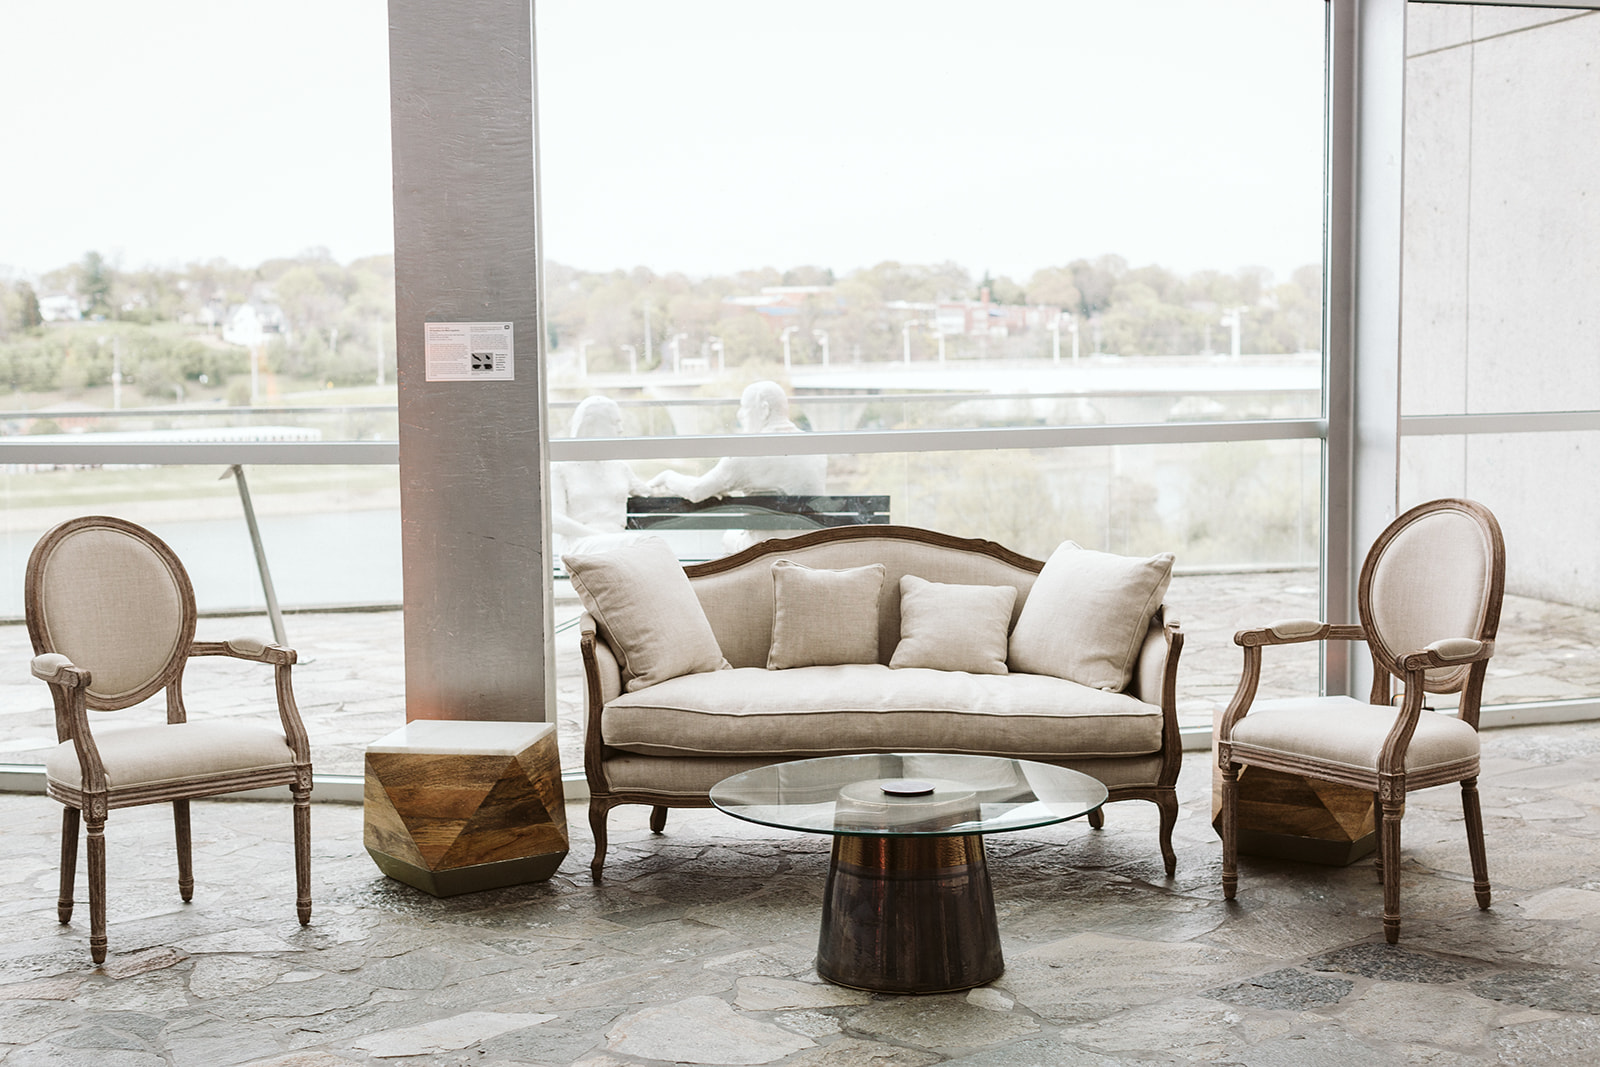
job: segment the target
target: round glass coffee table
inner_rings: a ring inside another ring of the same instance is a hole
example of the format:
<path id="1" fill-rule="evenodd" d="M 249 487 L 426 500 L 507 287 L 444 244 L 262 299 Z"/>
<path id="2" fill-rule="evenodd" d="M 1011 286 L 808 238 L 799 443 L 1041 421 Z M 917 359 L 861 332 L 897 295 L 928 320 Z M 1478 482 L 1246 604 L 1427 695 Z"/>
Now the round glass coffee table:
<path id="1" fill-rule="evenodd" d="M 868 754 L 801 760 L 762 767 L 724 779 L 709 791 L 713 804 L 730 815 L 763 825 L 833 836 L 832 858 L 823 907 L 817 962 L 818 975 L 836 984 L 880 992 L 933 993 L 971 988 L 996 979 L 1004 969 L 983 840 L 985 834 L 1039 827 L 1081 817 L 1099 808 L 1108 799 L 1105 785 L 1087 775 L 1043 763 L 986 756 L 931 754 Z"/>

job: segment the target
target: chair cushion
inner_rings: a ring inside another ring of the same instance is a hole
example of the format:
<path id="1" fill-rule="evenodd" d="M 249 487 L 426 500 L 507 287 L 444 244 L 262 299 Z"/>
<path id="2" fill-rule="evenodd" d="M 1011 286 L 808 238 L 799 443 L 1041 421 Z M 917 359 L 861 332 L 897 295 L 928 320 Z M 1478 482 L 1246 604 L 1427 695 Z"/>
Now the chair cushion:
<path id="1" fill-rule="evenodd" d="M 602 711 L 602 738 L 607 745 L 644 755 L 712 757 L 755 756 L 774 758 L 874 751 L 964 752 L 1024 758 L 1139 755 L 1159 751 L 1162 739 L 1162 709 L 1122 693 L 1103 692 L 1050 676 L 973 674 L 915 668 L 893 669 L 881 664 L 851 664 L 778 671 L 747 668 L 684 677 L 617 698 Z"/>
<path id="2" fill-rule="evenodd" d="M 910 574 L 900 578 L 901 637 L 890 660 L 891 668 L 923 668 L 991 674 L 1007 674 L 1008 633 L 1017 592 L 1014 586 L 963 585 L 931 582 Z"/>
<path id="3" fill-rule="evenodd" d="M 1011 671 L 1052 675 L 1096 688 L 1118 692 L 1126 688 L 1153 615 L 1160 606 L 1170 580 L 1174 556 L 1165 553 L 1144 559 L 1087 550 L 1069 541 L 1061 544 L 1047 561 L 1024 604 L 1011 636 L 1008 661 Z"/>
<path id="4" fill-rule="evenodd" d="M 772 637 L 766 667 L 775 670 L 821 665 L 876 663 L 879 650 L 879 600 L 886 568 L 880 562 L 848 569 L 813 569 L 784 558 L 771 565 L 774 599 Z"/>
<path id="5" fill-rule="evenodd" d="M 1376 772 L 1378 757 L 1398 714 L 1395 708 L 1370 705 L 1348 696 L 1259 701 L 1234 728 L 1232 741 L 1281 754 L 1309 757 L 1350 769 Z M 1407 751 L 1404 770 L 1417 774 L 1432 767 L 1478 757 L 1480 749 L 1478 734 L 1469 724 L 1444 714 L 1423 710 Z"/>
<path id="6" fill-rule="evenodd" d="M 568 554 L 562 557 L 573 586 L 620 661 L 627 690 L 641 689 L 684 674 L 713 671 L 728 667 L 699 600 L 679 561 L 664 540 L 652 536 L 594 554 Z"/>
<path id="7" fill-rule="evenodd" d="M 167 725 L 111 726 L 93 731 L 111 789 L 122 789 L 179 781 L 188 777 L 293 766 L 293 754 L 282 731 L 241 723 L 209 721 Z M 53 748 L 45 763 L 48 779 L 74 789 L 82 788 L 80 767 L 75 747 L 69 740 Z"/>

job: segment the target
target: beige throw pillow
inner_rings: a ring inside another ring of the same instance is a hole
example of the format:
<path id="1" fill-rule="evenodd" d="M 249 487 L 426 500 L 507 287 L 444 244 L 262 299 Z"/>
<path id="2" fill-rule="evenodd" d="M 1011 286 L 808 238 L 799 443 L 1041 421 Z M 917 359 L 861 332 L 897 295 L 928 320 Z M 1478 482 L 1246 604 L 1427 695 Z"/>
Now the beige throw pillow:
<path id="1" fill-rule="evenodd" d="M 681 675 L 729 668 L 693 587 L 671 548 L 660 537 L 645 537 L 603 552 L 566 554 L 562 558 L 575 589 L 588 612 L 594 617 L 622 666 L 627 691 L 636 691 Z"/>
<path id="2" fill-rule="evenodd" d="M 891 658 L 890 668 L 918 667 L 982 674 L 1007 674 L 1008 635 L 1017 592 L 1014 586 L 991 586 L 936 583 L 907 574 L 900 579 L 901 638 Z"/>
<path id="3" fill-rule="evenodd" d="M 878 602 L 886 568 L 881 564 L 839 570 L 812 569 L 786 559 L 775 560 L 771 569 L 774 586 L 774 619 L 767 668 L 775 670 L 807 666 L 877 662 L 879 629 Z"/>
<path id="4" fill-rule="evenodd" d="M 1126 688 L 1153 614 L 1160 606 L 1170 580 L 1173 555 L 1165 553 L 1141 559 L 1087 550 L 1070 541 L 1062 543 L 1050 557 L 1027 597 L 1010 639 L 1008 663 L 1011 671 L 1050 675 L 1102 690 L 1120 691 Z"/>

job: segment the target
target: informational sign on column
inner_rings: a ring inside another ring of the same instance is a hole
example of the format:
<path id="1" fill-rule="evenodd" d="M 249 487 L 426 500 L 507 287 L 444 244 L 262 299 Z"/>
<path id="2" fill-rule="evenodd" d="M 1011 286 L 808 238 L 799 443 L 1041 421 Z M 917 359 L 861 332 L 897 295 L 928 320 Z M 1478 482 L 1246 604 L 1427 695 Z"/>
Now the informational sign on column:
<path id="1" fill-rule="evenodd" d="M 425 381 L 514 381 L 514 347 L 512 322 L 436 323 L 425 323 Z"/>

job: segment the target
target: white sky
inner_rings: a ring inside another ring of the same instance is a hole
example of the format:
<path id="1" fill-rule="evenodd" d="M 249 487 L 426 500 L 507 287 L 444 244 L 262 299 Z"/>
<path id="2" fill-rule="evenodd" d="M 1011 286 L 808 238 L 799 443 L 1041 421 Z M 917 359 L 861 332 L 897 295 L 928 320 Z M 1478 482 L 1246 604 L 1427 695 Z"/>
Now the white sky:
<path id="1" fill-rule="evenodd" d="M 1183 270 L 1263 264 L 1281 273 L 1320 257 L 1322 0 L 1011 0 L 957 5 L 939 0 L 537 0 L 545 249 L 551 259 L 590 269 L 645 266 L 698 273 L 813 263 L 843 271 L 885 260 L 958 263 L 1023 279 L 1037 267 L 1110 252 Z M 9 5 L 0 42 L 0 93 L 10 102 L 0 176 L 0 270 L 45 271 L 97 249 L 128 267 L 222 256 L 243 265 L 321 244 L 342 260 L 391 249 L 386 16 L 384 0 L 281 0 L 269 5 L 193 0 L 60 0 Z"/>

